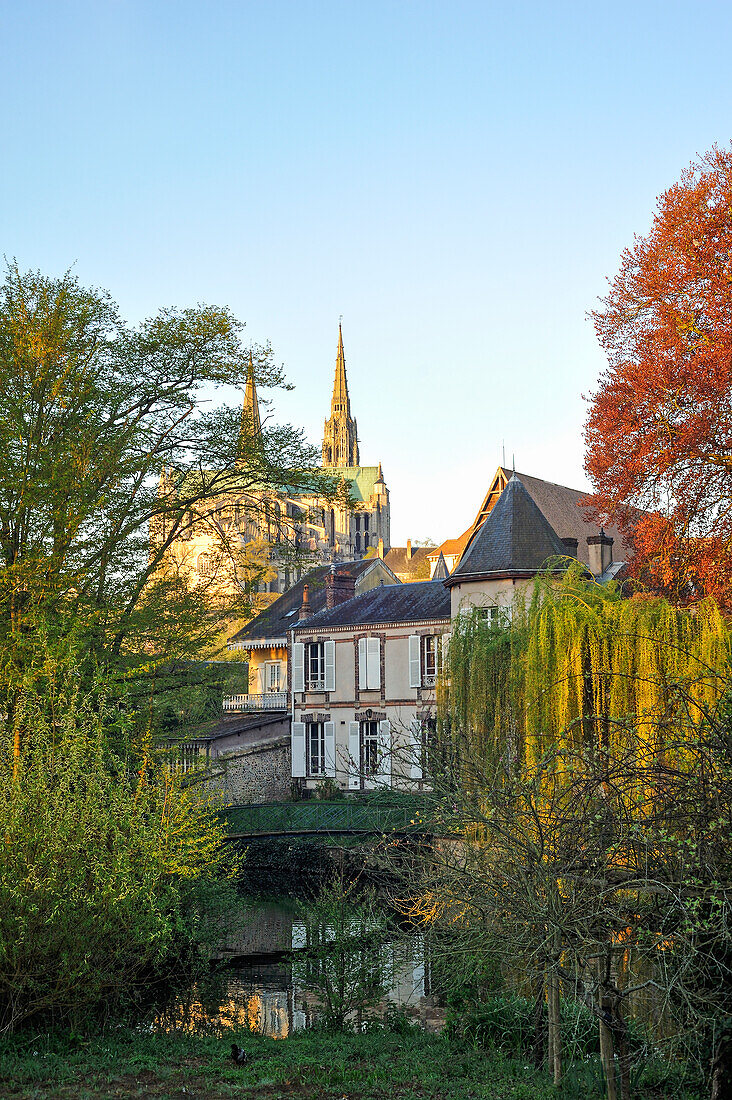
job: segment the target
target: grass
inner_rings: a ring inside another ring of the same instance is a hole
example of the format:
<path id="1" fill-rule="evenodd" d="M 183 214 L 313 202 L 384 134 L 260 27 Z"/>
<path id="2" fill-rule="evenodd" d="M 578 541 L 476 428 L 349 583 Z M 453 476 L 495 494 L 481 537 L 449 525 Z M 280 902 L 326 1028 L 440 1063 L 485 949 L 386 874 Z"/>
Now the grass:
<path id="1" fill-rule="evenodd" d="M 137 1097 L 223 1099 L 232 1097 L 310 1100 L 490 1100 L 586 1100 L 604 1095 L 596 1065 L 573 1067 L 561 1091 L 553 1088 L 547 1076 L 522 1061 L 410 1028 L 404 1035 L 382 1030 L 361 1034 L 337 1034 L 313 1030 L 301 1032 L 286 1040 L 267 1039 L 251 1032 L 227 1032 L 222 1036 L 130 1030 L 117 1027 L 93 1039 L 47 1036 L 5 1038 L 0 1045 L 0 1097 L 42 1100 L 88 1100 Z M 230 1059 L 231 1041 L 237 1042 L 252 1056 L 249 1064 L 238 1068 Z M 642 1090 L 638 1100 L 666 1097 L 667 1091 Z"/>
<path id="2" fill-rule="evenodd" d="M 5 1039 L 0 1047 L 0 1096 L 61 1100 L 87 1100 L 118 1097 L 199 1098 L 218 1100 L 231 1097 L 294 1098 L 301 1100 L 365 1100 L 388 1097 L 392 1100 L 490 1100 L 548 1100 L 559 1095 L 545 1076 L 523 1062 L 491 1054 L 412 1029 L 406 1034 L 378 1031 L 359 1035 L 306 1031 L 284 1041 L 268 1039 L 252 1033 L 226 1033 L 226 1037 L 144 1032 L 117 1028 L 90 1040 L 44 1036 Z M 230 1059 L 230 1042 L 236 1041 L 253 1056 L 248 1066 L 236 1067 Z M 585 1088 L 578 1096 L 590 1096 Z"/>

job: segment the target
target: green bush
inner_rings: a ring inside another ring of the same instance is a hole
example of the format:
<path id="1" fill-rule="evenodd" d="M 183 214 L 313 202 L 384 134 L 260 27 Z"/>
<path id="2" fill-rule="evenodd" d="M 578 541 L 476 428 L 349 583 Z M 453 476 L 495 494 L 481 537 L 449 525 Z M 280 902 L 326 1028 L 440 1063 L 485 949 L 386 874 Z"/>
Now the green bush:
<path id="1" fill-rule="evenodd" d="M 205 936 L 203 904 L 198 894 L 220 877 L 226 855 L 221 829 L 211 811 L 162 767 L 145 757 L 138 770 L 108 749 L 107 732 L 120 716 L 107 710 L 102 691 L 82 699 L 68 674 L 49 682 L 50 700 L 31 693 L 20 697 L 15 719 L 24 734 L 19 754 L 11 742 L 3 744 L 0 759 L 0 1010 L 0 1030 L 11 1031 L 24 1024 L 66 1024 L 76 1028 L 87 1018 L 124 1011 L 149 996 L 150 989 L 190 959 Z"/>

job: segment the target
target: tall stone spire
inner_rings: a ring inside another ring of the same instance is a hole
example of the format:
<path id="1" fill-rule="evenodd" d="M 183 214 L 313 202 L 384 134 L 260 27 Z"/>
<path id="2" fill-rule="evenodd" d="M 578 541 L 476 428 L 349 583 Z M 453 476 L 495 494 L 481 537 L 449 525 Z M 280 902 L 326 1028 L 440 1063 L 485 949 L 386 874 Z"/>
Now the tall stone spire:
<path id="1" fill-rule="evenodd" d="M 256 390 L 254 373 L 253 358 L 250 351 L 243 407 L 242 406 L 241 424 L 239 436 L 239 451 L 241 456 L 261 435 L 261 421 Z"/>
<path id="2" fill-rule="evenodd" d="M 322 451 L 322 461 L 324 467 L 354 467 L 360 464 L 356 421 L 351 417 L 341 325 L 339 323 L 339 333 L 335 375 L 330 418 L 325 421 Z"/>

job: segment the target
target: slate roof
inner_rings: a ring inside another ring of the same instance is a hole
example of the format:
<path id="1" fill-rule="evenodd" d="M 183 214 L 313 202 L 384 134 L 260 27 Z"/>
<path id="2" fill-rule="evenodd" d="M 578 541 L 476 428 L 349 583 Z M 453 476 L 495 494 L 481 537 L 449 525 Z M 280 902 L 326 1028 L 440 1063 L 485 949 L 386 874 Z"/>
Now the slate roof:
<path id="1" fill-rule="evenodd" d="M 469 577 L 484 576 L 518 576 L 538 572 L 549 557 L 567 556 L 567 549 L 520 479 L 514 475 L 501 493 L 491 512 L 477 532 L 451 575 L 444 583 L 449 586 Z"/>
<path id="2" fill-rule="evenodd" d="M 411 559 L 407 559 L 407 547 L 393 547 L 385 554 L 384 559 L 389 568 L 396 574 L 400 576 L 407 576 L 421 571 L 424 577 L 429 577 L 429 568 L 428 561 L 433 548 L 421 547 L 413 547 Z"/>
<path id="3" fill-rule="evenodd" d="M 340 604 L 330 610 L 325 610 L 302 621 L 297 628 L 298 632 L 315 630 L 321 631 L 329 627 L 372 625 L 429 620 L 448 620 L 450 616 L 450 596 L 443 581 L 428 581 L 409 584 L 385 585 L 379 586 Z"/>
<path id="4" fill-rule="evenodd" d="M 587 537 L 599 534 L 600 524 L 586 517 L 587 505 L 587 493 L 517 472 L 515 476 L 520 480 L 560 539 L 573 536 L 578 539 L 578 560 L 589 566 Z M 609 523 L 604 526 L 605 534 L 614 539 L 613 556 L 614 561 L 628 560 L 633 552 L 630 545 L 615 525 Z M 503 470 L 509 477 L 512 472 Z"/>
<path id="5" fill-rule="evenodd" d="M 281 640 L 283 644 L 290 629 L 299 618 L 299 611 L 303 601 L 303 591 L 306 583 L 309 589 L 308 594 L 310 606 L 315 613 L 325 608 L 326 597 L 325 578 L 331 567 L 327 565 L 312 570 L 293 586 L 280 596 L 254 619 L 229 639 L 228 646 L 234 645 L 246 648 L 247 643 Z M 378 559 L 371 558 L 354 562 L 340 563 L 336 564 L 336 573 L 349 575 L 357 579 L 374 566 Z"/>

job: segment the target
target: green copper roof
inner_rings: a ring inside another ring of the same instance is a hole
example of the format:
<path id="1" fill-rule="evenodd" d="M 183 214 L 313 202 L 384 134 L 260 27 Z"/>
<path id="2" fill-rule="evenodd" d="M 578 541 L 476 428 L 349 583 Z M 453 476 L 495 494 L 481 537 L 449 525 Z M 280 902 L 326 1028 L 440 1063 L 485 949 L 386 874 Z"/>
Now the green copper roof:
<path id="1" fill-rule="evenodd" d="M 370 467 L 358 466 L 356 467 L 323 467 L 324 473 L 337 478 L 342 478 L 351 483 L 351 497 L 356 502 L 367 502 L 373 493 L 375 484 L 379 475 L 379 467 Z"/>

